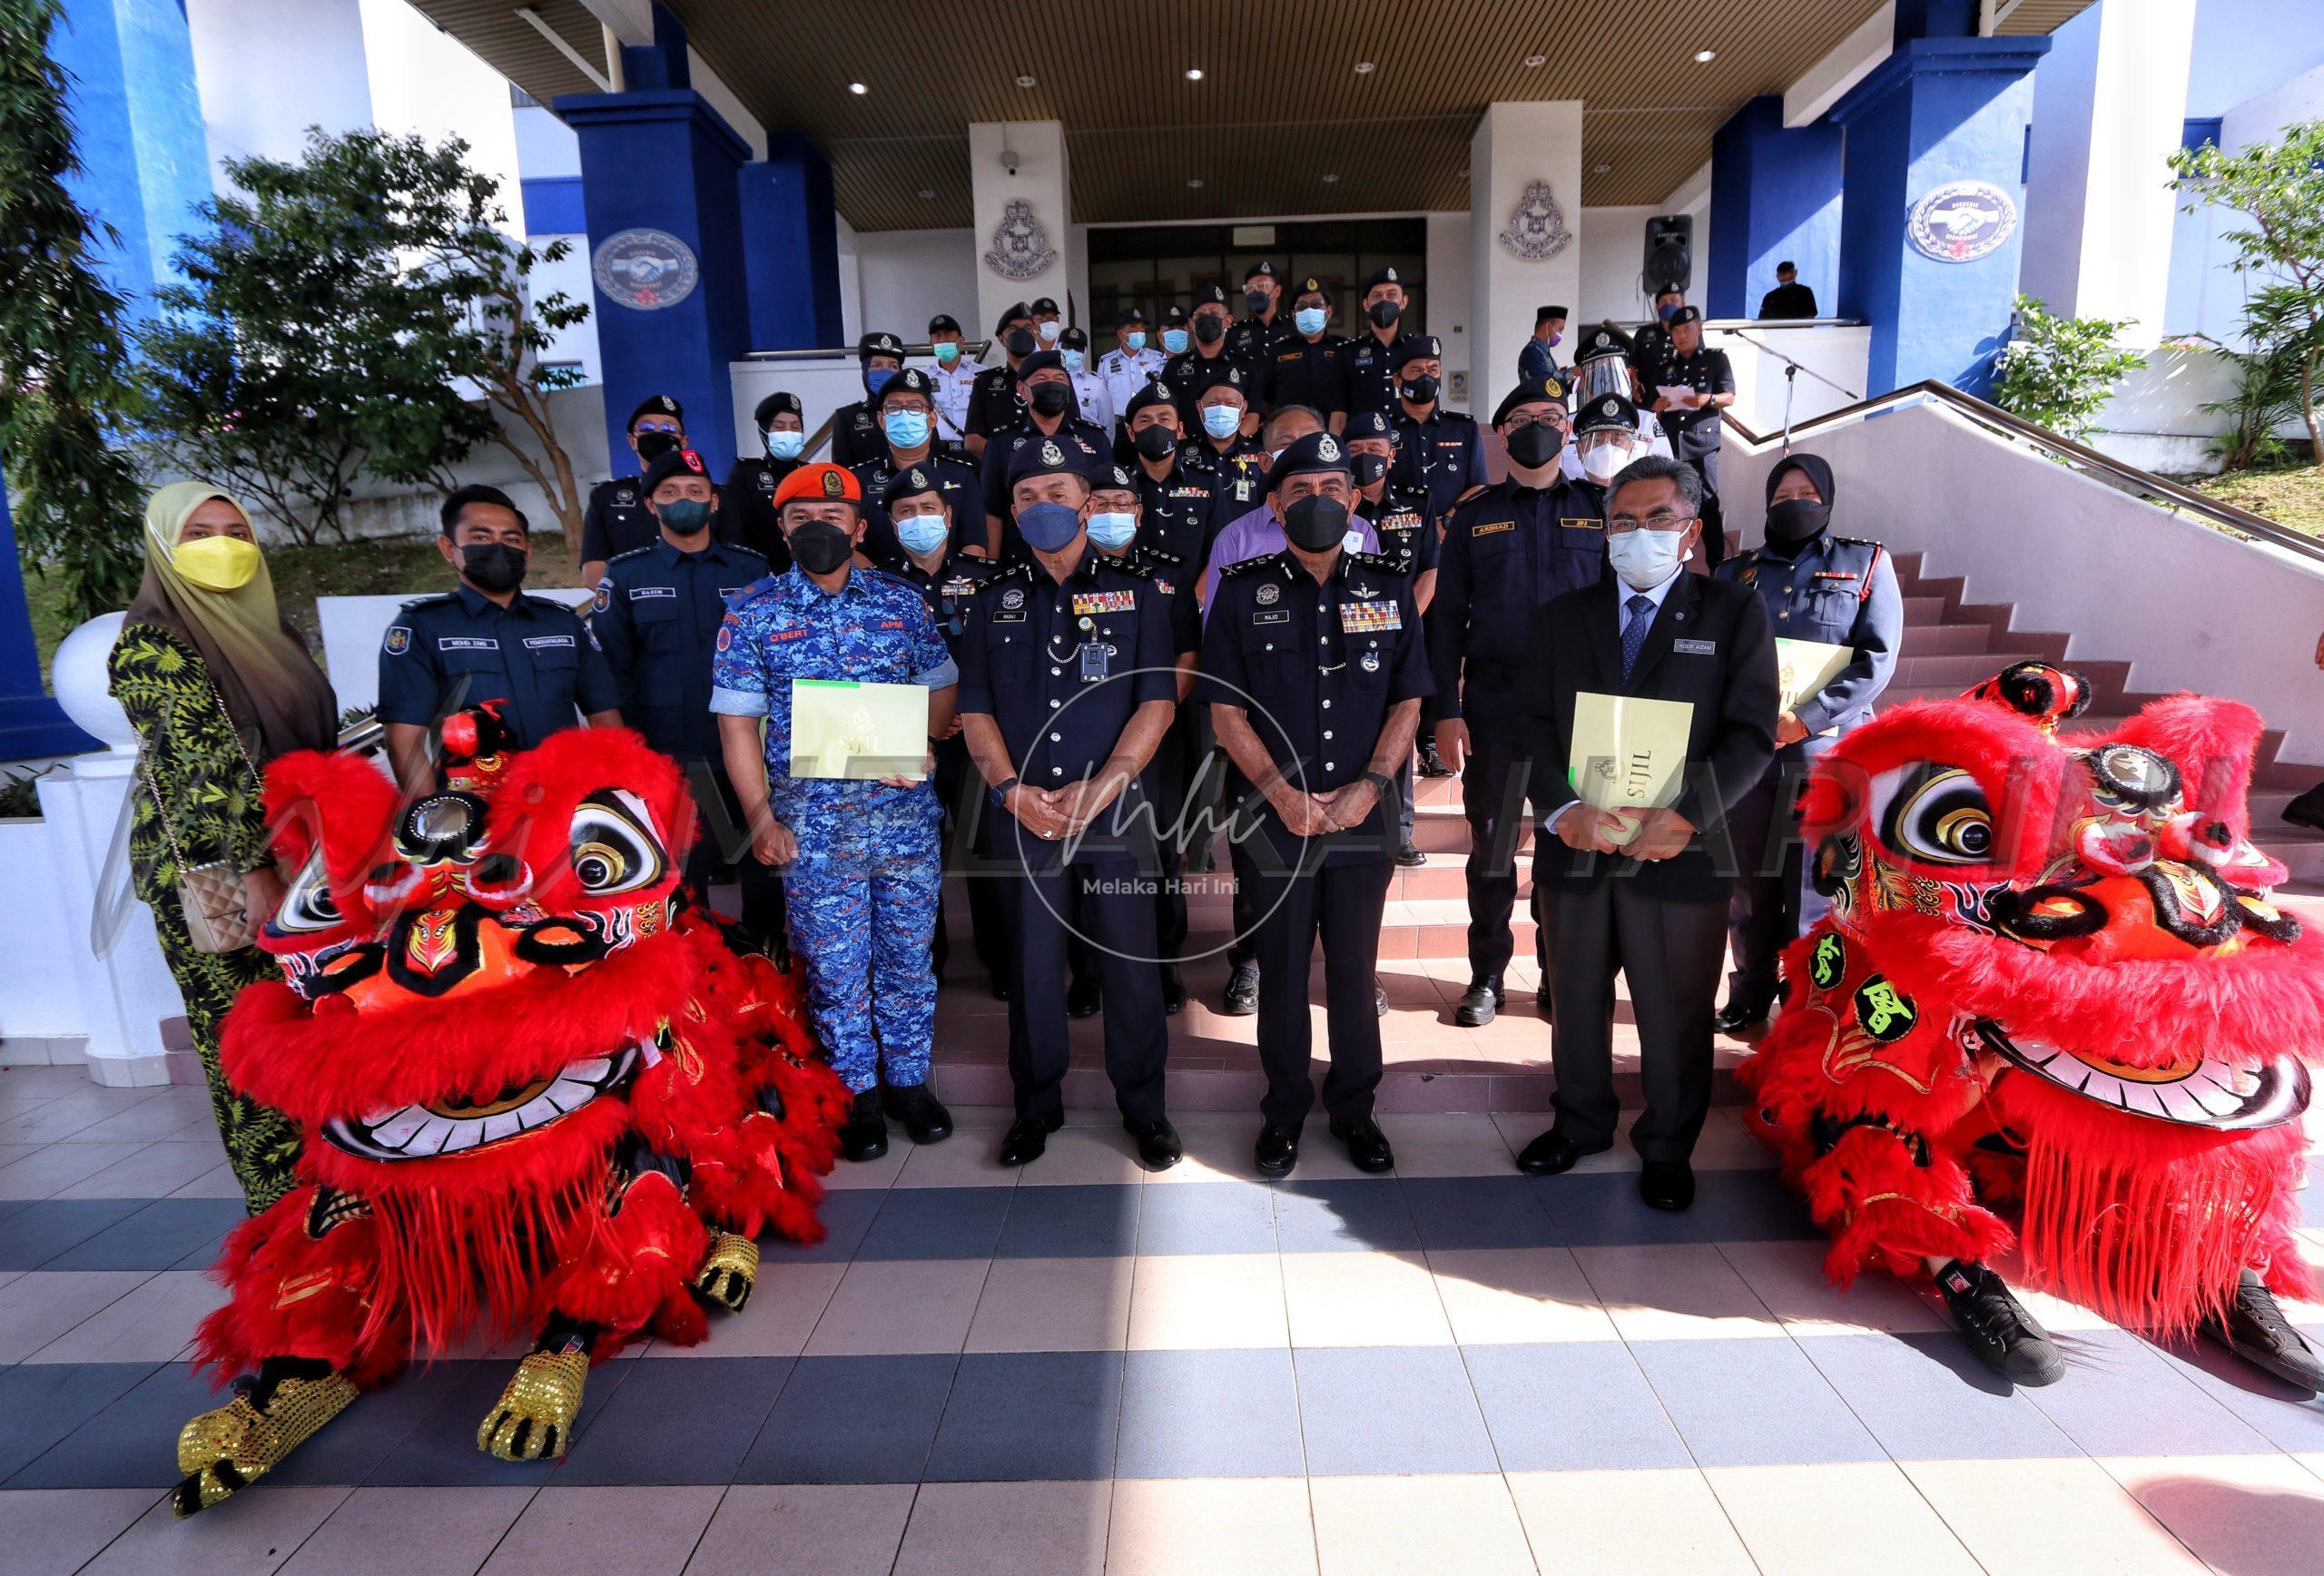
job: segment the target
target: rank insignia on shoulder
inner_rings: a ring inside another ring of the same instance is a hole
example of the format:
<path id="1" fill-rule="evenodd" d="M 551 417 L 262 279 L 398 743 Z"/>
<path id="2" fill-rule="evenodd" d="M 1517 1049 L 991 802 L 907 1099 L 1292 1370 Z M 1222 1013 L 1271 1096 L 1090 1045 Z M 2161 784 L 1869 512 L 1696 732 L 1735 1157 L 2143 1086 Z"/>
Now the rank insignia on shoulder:
<path id="1" fill-rule="evenodd" d="M 1255 572 L 1269 565 L 1273 559 L 1264 557 L 1240 560 L 1224 566 L 1219 572 L 1221 578 L 1238 578 Z M 1262 599 L 1267 599 L 1263 589 Z"/>

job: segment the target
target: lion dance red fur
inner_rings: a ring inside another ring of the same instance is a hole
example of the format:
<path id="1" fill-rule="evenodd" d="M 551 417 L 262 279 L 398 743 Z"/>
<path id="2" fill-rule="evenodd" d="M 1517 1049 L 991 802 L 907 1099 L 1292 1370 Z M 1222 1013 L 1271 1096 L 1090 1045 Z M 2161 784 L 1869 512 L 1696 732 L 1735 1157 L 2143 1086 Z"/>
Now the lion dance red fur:
<path id="1" fill-rule="evenodd" d="M 751 1289 L 762 1230 L 811 1242 L 845 1094 L 814 1053 L 798 984 L 761 957 L 729 949 L 717 921 L 678 901 L 679 871 L 694 818 L 678 768 L 625 730 L 568 730 L 524 753 L 498 753 L 495 718 L 477 714 L 448 722 L 446 788 L 408 803 L 374 765 L 347 754 L 296 754 L 267 773 L 268 807 L 293 881 L 261 939 L 287 978 L 246 989 L 224 1024 L 222 1064 L 236 1086 L 298 1121 L 305 1138 L 300 1187 L 231 1236 L 217 1270 L 232 1299 L 200 1326 L 197 1360 L 238 1384 L 232 1402 L 190 1423 L 180 1443 L 180 1514 L 203 1508 L 262 1473 L 357 1394 L 479 1330 L 537 1340 L 478 1435 L 481 1447 L 517 1460 L 563 1453 L 588 1366 L 644 1334 L 686 1345 L 706 1334 L 705 1306 L 739 1309 Z"/>

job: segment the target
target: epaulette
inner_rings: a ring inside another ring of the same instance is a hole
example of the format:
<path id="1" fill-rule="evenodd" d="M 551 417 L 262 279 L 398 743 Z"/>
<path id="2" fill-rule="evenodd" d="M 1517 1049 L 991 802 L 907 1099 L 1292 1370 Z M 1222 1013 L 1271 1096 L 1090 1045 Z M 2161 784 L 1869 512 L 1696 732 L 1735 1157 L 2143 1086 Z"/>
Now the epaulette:
<path id="1" fill-rule="evenodd" d="M 1878 541 L 1871 539 L 1852 537 L 1833 534 L 1828 537 L 1832 542 L 1878 550 L 1884 545 Z"/>
<path id="2" fill-rule="evenodd" d="M 1490 484 L 1479 483 L 1473 485 L 1458 496 L 1454 501 L 1454 507 L 1487 491 Z"/>
<path id="3" fill-rule="evenodd" d="M 1221 579 L 1236 578 L 1275 566 L 1278 555 L 1263 555 L 1259 557 L 1240 560 L 1224 566 L 1217 572 Z"/>
<path id="4" fill-rule="evenodd" d="M 625 550 L 614 556 L 606 560 L 608 567 L 615 564 L 649 553 L 652 549 L 652 543 Z"/>
<path id="5" fill-rule="evenodd" d="M 1406 570 L 1403 557 L 1373 552 L 1349 551 L 1344 555 L 1344 561 L 1349 565 L 1377 570 L 1384 573 L 1401 575 Z"/>
<path id="6" fill-rule="evenodd" d="M 763 563 L 769 562 L 766 556 L 755 548 L 739 542 L 724 542 L 717 545 L 728 550 L 746 555 Z"/>
<path id="7" fill-rule="evenodd" d="M 457 592 L 446 592 L 421 596 L 403 602 L 399 611 L 408 611 L 435 604 L 457 601 Z"/>
<path id="8" fill-rule="evenodd" d="M 519 592 L 518 599 L 556 611 L 572 615 L 577 619 L 583 616 L 582 609 L 568 604 L 560 599 L 532 592 Z"/>
<path id="9" fill-rule="evenodd" d="M 1108 557 L 1103 558 L 1101 566 L 1110 568 L 1116 572 L 1144 579 L 1152 579 L 1154 571 L 1151 566 L 1126 559 Z"/>

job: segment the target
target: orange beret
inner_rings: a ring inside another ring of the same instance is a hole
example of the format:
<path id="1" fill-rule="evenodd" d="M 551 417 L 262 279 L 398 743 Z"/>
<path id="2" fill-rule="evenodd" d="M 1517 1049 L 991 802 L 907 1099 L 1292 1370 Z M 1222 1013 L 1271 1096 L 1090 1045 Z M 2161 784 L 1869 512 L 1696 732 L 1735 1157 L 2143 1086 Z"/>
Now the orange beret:
<path id="1" fill-rule="evenodd" d="M 861 505 L 862 495 L 859 481 L 851 470 L 832 463 L 811 463 L 796 468 L 779 484 L 773 500 L 776 509 L 792 499 L 842 500 Z"/>

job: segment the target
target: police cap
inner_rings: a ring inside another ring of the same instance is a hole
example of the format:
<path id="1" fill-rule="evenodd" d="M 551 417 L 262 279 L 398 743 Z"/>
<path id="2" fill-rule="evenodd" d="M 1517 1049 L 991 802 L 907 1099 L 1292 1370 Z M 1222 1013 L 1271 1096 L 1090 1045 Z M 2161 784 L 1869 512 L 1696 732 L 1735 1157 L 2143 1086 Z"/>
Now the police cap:
<path id="1" fill-rule="evenodd" d="M 682 424 L 684 420 L 682 408 L 678 400 L 667 394 L 657 394 L 642 400 L 631 413 L 626 425 L 629 429 L 634 429 L 640 419 L 648 416 L 662 416 L 676 419 Z"/>
<path id="2" fill-rule="evenodd" d="M 1577 436 L 1595 431 L 1610 430 L 1635 432 L 1638 425 L 1638 409 L 1630 399 L 1620 394 L 1605 394 L 1592 397 L 1574 417 L 1573 430 Z"/>
<path id="3" fill-rule="evenodd" d="M 1491 424 L 1497 427 L 1505 421 L 1515 409 L 1522 404 L 1548 400 L 1564 406 L 1566 397 L 1562 385 L 1555 378 L 1530 378 L 1521 380 L 1505 395 L 1494 410 Z"/>
<path id="4" fill-rule="evenodd" d="M 946 332 L 959 334 L 963 332 L 959 322 L 950 314 L 939 312 L 930 320 L 927 330 L 930 336 Z"/>
<path id="5" fill-rule="evenodd" d="M 679 448 L 658 455 L 645 468 L 641 482 L 641 497 L 650 499 L 658 485 L 675 476 L 699 476 L 708 479 L 705 464 L 699 453 L 692 448 Z"/>
<path id="6" fill-rule="evenodd" d="M 1060 336 L 1059 344 L 1061 349 L 1086 350 L 1089 343 L 1088 332 L 1076 325 L 1063 330 Z"/>
<path id="7" fill-rule="evenodd" d="M 1061 354 L 1055 350 L 1038 350 L 1021 358 L 1018 369 L 1018 376 L 1020 381 L 1029 379 L 1035 373 L 1045 370 L 1066 371 Z"/>
<path id="8" fill-rule="evenodd" d="M 1252 264 L 1246 271 L 1244 281 L 1246 286 L 1255 279 L 1262 278 L 1272 279 L 1275 278 L 1275 271 L 1270 261 L 1262 260 Z"/>
<path id="9" fill-rule="evenodd" d="M 1602 323 L 1587 331 L 1574 352 L 1574 358 L 1577 363 L 1613 357 L 1626 357 L 1632 353 L 1633 346 L 1629 336 L 1610 323 Z"/>
<path id="10" fill-rule="evenodd" d="M 1033 436 L 1018 444 L 1009 459 L 1006 478 L 1009 487 L 1026 478 L 1059 474 L 1077 475 L 1088 481 L 1098 458 L 1084 442 L 1065 432 L 1053 436 Z"/>
<path id="11" fill-rule="evenodd" d="M 1194 298 L 1194 307 L 1196 310 L 1205 306 L 1215 305 L 1224 307 L 1228 304 L 1226 294 L 1221 285 L 1213 283 L 1197 291 Z"/>
<path id="12" fill-rule="evenodd" d="M 1267 473 L 1266 488 L 1271 493 L 1278 491 L 1290 478 L 1305 474 L 1336 471 L 1347 475 L 1352 469 L 1343 441 L 1327 431 L 1312 434 L 1295 440 L 1283 450 Z"/>
<path id="13" fill-rule="evenodd" d="M 1025 301 L 1019 300 L 1004 309 L 998 318 L 993 332 L 995 338 L 999 338 L 1005 334 L 1010 322 L 1029 319 L 1030 314 Z"/>
<path id="14" fill-rule="evenodd" d="M 1102 463 L 1095 468 L 1091 478 L 1093 490 L 1136 491 L 1136 484 L 1126 468 L 1117 464 Z"/>
<path id="15" fill-rule="evenodd" d="M 874 331 L 863 335 L 859 345 L 859 358 L 867 362 L 873 355 L 884 355 L 900 358 L 902 354 L 901 341 L 894 334 L 884 331 Z"/>
<path id="16" fill-rule="evenodd" d="M 1118 315 L 1117 328 L 1126 328 L 1145 325 L 1146 318 L 1141 308 L 1132 305 Z"/>
<path id="17" fill-rule="evenodd" d="M 825 461 L 801 465 L 780 482 L 773 501 L 778 510 L 787 502 L 796 500 L 838 500 L 861 505 L 862 494 L 859 480 L 849 469 Z"/>
<path id="18" fill-rule="evenodd" d="M 1187 321 L 1187 313 L 1185 308 L 1176 304 L 1172 304 L 1163 310 L 1162 319 L 1165 327 L 1184 327 Z"/>
<path id="19" fill-rule="evenodd" d="M 1373 409 L 1348 414 L 1342 438 L 1346 442 L 1369 438 L 1385 438 L 1393 444 L 1398 439 L 1394 424 L 1389 413 L 1383 409 Z"/>
<path id="20" fill-rule="evenodd" d="M 1400 270 L 1393 265 L 1384 265 L 1373 272 L 1367 280 L 1365 288 L 1367 291 L 1384 284 L 1396 284 L 1401 288 L 1403 282 Z"/>
<path id="21" fill-rule="evenodd" d="M 932 470 L 923 464 L 901 468 L 881 490 L 880 500 L 883 507 L 891 508 L 902 498 L 932 493 L 940 495 L 942 489 Z"/>
<path id="22" fill-rule="evenodd" d="M 777 414 L 789 414 L 801 419 L 803 424 L 803 406 L 798 396 L 791 392 L 779 390 L 769 394 L 759 401 L 753 411 L 753 422 L 763 430 Z"/>
<path id="23" fill-rule="evenodd" d="M 1147 382 L 1128 399 L 1123 411 L 1123 420 L 1127 422 L 1147 409 L 1159 406 L 1176 410 L 1176 406 L 1172 395 L 1165 384 L 1157 379 Z"/>
<path id="24" fill-rule="evenodd" d="M 1060 311 L 1055 299 L 1044 296 L 1034 300 L 1029 304 L 1029 312 L 1036 316 L 1046 314 L 1056 315 Z"/>
<path id="25" fill-rule="evenodd" d="M 1296 298 L 1302 298 L 1312 295 L 1323 296 L 1327 302 L 1331 296 L 1328 287 L 1315 276 L 1308 276 L 1302 281 L 1296 292 Z"/>
<path id="26" fill-rule="evenodd" d="M 934 383 L 923 369 L 909 368 L 897 372 L 882 387 L 878 399 L 882 406 L 887 399 L 900 393 L 915 393 L 934 403 Z"/>
<path id="27" fill-rule="evenodd" d="M 1442 360 L 1441 343 L 1435 336 L 1405 336 L 1400 342 L 1393 363 L 1396 369 L 1400 370 L 1410 362 L 1420 360 Z"/>
<path id="28" fill-rule="evenodd" d="M 1688 305 L 1679 308 L 1669 320 L 1669 326 L 1674 329 L 1684 324 L 1699 323 L 1704 320 L 1702 311 L 1697 306 Z"/>

